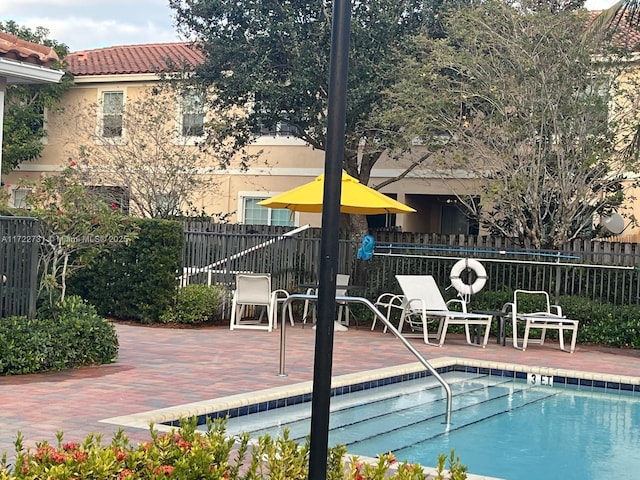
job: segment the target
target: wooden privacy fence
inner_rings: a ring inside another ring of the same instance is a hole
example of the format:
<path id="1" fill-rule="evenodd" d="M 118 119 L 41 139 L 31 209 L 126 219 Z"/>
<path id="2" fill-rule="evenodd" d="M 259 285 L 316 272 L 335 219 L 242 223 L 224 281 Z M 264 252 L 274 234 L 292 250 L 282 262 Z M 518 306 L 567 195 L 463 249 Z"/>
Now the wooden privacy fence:
<path id="1" fill-rule="evenodd" d="M 237 273 L 246 272 L 271 273 L 274 288 L 283 288 L 291 292 L 296 291 L 299 284 L 316 282 L 319 248 L 320 244 L 318 229 L 304 228 L 292 230 L 288 228 L 275 228 L 270 231 L 259 229 L 229 228 L 227 232 L 186 230 L 181 284 L 198 283 L 231 285 Z M 341 241 L 340 254 L 340 261 L 342 265 L 349 263 L 347 251 L 352 242 Z M 247 227 L 245 226 L 228 226 L 232 227 Z"/>
<path id="2" fill-rule="evenodd" d="M 636 304 L 640 302 L 640 244 L 631 244 L 584 240 L 574 241 L 561 251 L 548 251 L 523 248 L 506 239 L 486 236 L 419 234 L 396 232 L 375 232 L 376 246 L 373 259 L 367 262 L 367 280 L 365 296 L 373 300 L 382 292 L 399 291 L 395 282 L 395 274 L 432 274 L 443 289 L 450 286 L 449 274 L 453 265 L 462 258 L 479 259 L 487 271 L 488 277 L 484 290 L 501 290 L 505 288 L 542 289 L 556 295 L 573 295 L 618 305 Z M 183 283 L 232 284 L 236 272 L 268 272 L 272 274 L 274 288 L 284 288 L 291 292 L 301 291 L 299 285 L 316 282 L 321 229 L 313 228 L 304 229 L 291 236 L 285 236 L 292 228 L 238 225 L 185 224 L 184 268 L 186 273 Z M 361 241 L 339 239 L 338 273 L 354 274 L 357 260 L 356 253 Z M 449 298 L 456 292 L 448 289 Z"/>
<path id="3" fill-rule="evenodd" d="M 10 217 L 0 216 L 0 317 L 5 317 L 17 315 L 35 316 L 38 281 L 38 256 L 40 240 L 39 223 L 35 218 L 25 217 Z"/>

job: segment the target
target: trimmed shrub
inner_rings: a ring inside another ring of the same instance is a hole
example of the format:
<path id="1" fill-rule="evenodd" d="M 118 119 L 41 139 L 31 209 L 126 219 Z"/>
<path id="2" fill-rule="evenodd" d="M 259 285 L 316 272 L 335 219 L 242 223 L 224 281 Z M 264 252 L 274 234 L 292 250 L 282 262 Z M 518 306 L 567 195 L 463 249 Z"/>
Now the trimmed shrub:
<path id="1" fill-rule="evenodd" d="M 40 312 L 38 318 L 14 317 L 0 319 L 0 375 L 24 374 L 54 370 L 62 370 L 81 366 L 110 363 L 116 360 L 118 353 L 118 341 L 114 326 L 96 314 L 95 308 L 76 296 L 72 296 L 53 306 Z"/>
<path id="2" fill-rule="evenodd" d="M 211 320 L 218 316 L 227 293 L 224 287 L 195 284 L 183 287 L 178 290 L 175 304 L 159 317 L 161 322 L 168 323 L 197 324 L 206 322 Z"/>
<path id="3" fill-rule="evenodd" d="M 69 291 L 78 294 L 93 304 L 101 315 L 130 320 L 138 320 L 144 323 L 158 322 L 163 313 L 175 303 L 177 288 L 176 278 L 181 267 L 183 242 L 183 229 L 181 224 L 175 221 L 152 219 L 133 219 L 141 227 L 138 237 L 132 242 L 105 253 L 74 274 L 69 281 Z"/>
<path id="4" fill-rule="evenodd" d="M 225 431 L 224 422 L 219 420 L 208 424 L 206 432 L 195 431 L 195 421 L 186 422 L 176 431 L 160 434 L 152 428 L 150 441 L 137 446 L 132 445 L 122 431 L 117 432 L 109 446 L 102 446 L 99 436 L 91 435 L 82 442 L 63 442 L 62 432 L 57 435 L 59 445 L 53 446 L 45 442 L 38 444 L 36 451 L 24 451 L 22 437 L 18 433 L 15 467 L 11 469 L 0 459 L 0 480 L 36 480 L 54 478 L 62 480 L 116 479 L 122 480 L 161 479 L 225 479 L 229 480 L 252 479 L 272 479 L 305 480 L 309 477 L 310 442 L 300 445 L 291 440 L 286 432 L 280 437 L 261 436 L 255 444 L 250 443 L 248 433 L 229 437 Z M 420 465 L 403 463 L 399 464 L 390 452 L 379 456 L 377 463 L 369 464 L 354 456 L 346 458 L 346 447 L 339 445 L 329 449 L 327 457 L 327 480 L 383 480 L 387 479 L 408 480 L 426 480 L 427 476 Z M 446 455 L 439 455 L 435 480 L 463 480 L 467 478 L 466 469 L 452 451 L 449 460 L 449 471 L 445 471 Z"/>

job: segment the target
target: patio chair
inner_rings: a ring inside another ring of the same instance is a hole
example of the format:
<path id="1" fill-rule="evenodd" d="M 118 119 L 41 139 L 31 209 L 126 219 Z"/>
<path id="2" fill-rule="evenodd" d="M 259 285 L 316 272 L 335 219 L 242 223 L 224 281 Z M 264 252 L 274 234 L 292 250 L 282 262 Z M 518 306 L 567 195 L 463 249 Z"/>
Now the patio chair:
<path id="1" fill-rule="evenodd" d="M 230 324 L 230 330 L 239 329 L 257 329 L 270 331 L 277 327 L 277 308 L 278 304 L 285 301 L 289 295 L 286 290 L 279 289 L 271 291 L 271 278 L 270 274 L 263 274 L 243 273 L 236 275 L 236 284 L 233 296 L 231 317 Z M 264 316 L 264 310 L 258 319 L 246 319 L 243 317 L 245 308 L 249 306 L 261 306 L 266 309 L 267 317 L 267 324 L 261 323 Z M 294 325 L 291 306 L 289 303 L 288 311 L 290 323 Z"/>
<path id="2" fill-rule="evenodd" d="M 346 296 L 350 279 L 350 274 L 336 274 L 336 296 Z M 348 303 L 337 301 L 338 310 L 337 323 L 348 326 L 350 313 Z M 305 324 L 310 314 L 315 314 L 315 310 L 312 312 L 311 300 L 305 300 L 303 310 L 303 322 Z M 317 295 L 317 287 L 312 288 L 308 288 L 305 294 Z M 344 321 L 342 320 L 343 316 L 344 312 Z"/>
<path id="3" fill-rule="evenodd" d="M 374 305 L 385 317 L 387 320 L 391 320 L 394 310 L 398 312 L 401 316 L 404 309 L 404 296 L 392 293 L 382 293 L 377 299 Z M 374 316 L 371 328 L 372 332 L 375 328 L 377 321 L 377 317 Z M 383 329 L 383 333 L 387 333 L 388 328 L 386 324 Z"/>
<path id="4" fill-rule="evenodd" d="M 547 329 L 557 330 L 560 349 L 572 354 L 575 349 L 579 321 L 566 318 L 563 314 L 561 307 L 550 303 L 549 294 L 545 291 L 518 290 L 514 291 L 513 303 L 507 303 L 503 309 L 511 315 L 512 323 L 513 347 L 525 351 L 529 343 L 534 343 L 544 344 Z M 570 350 L 565 350 L 564 331 L 572 331 Z M 522 346 L 519 345 L 518 336 L 518 323 L 525 324 Z M 532 329 L 541 329 L 540 339 L 533 340 L 528 337 Z M 525 305 L 533 305 L 537 308 L 541 307 L 541 310 L 533 311 L 527 311 Z"/>
<path id="5" fill-rule="evenodd" d="M 347 295 L 348 286 L 350 281 L 350 274 L 336 274 L 336 297 L 343 296 Z M 350 315 L 349 306 L 347 302 L 343 302 L 337 301 L 338 311 L 337 322 L 349 327 L 349 319 Z M 343 313 L 344 315 L 344 321 L 343 318 Z"/>
<path id="6" fill-rule="evenodd" d="M 398 328 L 401 333 L 406 326 L 410 328 L 413 333 L 405 334 L 405 336 L 422 336 L 426 344 L 442 346 L 445 341 L 447 331 L 450 325 L 463 325 L 468 344 L 485 348 L 488 340 L 492 318 L 491 314 L 470 313 L 466 311 L 466 303 L 459 299 L 445 301 L 433 277 L 429 275 L 395 275 L 403 293 L 402 296 L 395 299 L 391 298 L 388 306 L 389 312 L 396 307 L 399 298 L 402 300 L 402 311 Z M 485 326 L 484 334 L 481 338 L 479 343 L 474 343 L 471 339 L 470 328 L 474 325 L 480 327 Z M 429 323 L 438 323 L 435 342 L 431 342 L 428 328 Z M 448 306 L 458 304 L 461 311 L 451 310 Z"/>

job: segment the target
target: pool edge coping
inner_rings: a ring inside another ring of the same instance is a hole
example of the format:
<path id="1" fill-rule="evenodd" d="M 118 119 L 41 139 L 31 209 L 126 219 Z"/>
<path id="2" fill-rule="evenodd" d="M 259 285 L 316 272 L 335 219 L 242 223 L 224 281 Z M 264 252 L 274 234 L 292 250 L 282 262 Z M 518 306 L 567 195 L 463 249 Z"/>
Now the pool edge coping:
<path id="1" fill-rule="evenodd" d="M 260 390 L 157 409 L 99 420 L 99 422 L 119 425 L 125 427 L 148 429 L 150 424 L 162 431 L 170 431 L 173 427 L 164 423 L 189 418 L 276 400 L 288 397 L 312 394 L 312 381 L 307 381 Z M 532 373 L 550 376 L 640 386 L 640 377 L 589 372 L 557 368 L 524 365 L 495 361 L 478 360 L 458 357 L 438 357 L 428 361 L 436 369 L 459 366 L 486 369 L 490 371 L 509 371 L 524 373 Z M 335 388 L 425 371 L 425 367 L 419 361 L 411 363 L 358 372 L 332 377 L 331 388 Z"/>

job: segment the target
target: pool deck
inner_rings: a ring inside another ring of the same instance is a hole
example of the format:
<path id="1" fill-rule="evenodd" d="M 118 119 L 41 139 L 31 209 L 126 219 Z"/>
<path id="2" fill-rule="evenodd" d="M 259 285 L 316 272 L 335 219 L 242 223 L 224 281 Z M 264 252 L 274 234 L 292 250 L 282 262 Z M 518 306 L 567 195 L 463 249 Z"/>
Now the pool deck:
<path id="1" fill-rule="evenodd" d="M 280 365 L 280 331 L 231 330 L 223 326 L 194 329 L 177 329 L 127 325 L 118 323 L 116 327 L 120 343 L 120 354 L 117 363 L 68 371 L 0 378 L 0 451 L 13 456 L 16 434 L 19 430 L 25 438 L 25 445 L 30 447 L 43 440 L 55 443 L 55 432 L 64 431 L 66 441 L 82 441 L 89 433 L 101 433 L 106 444 L 120 426 L 102 420 L 213 399 L 312 381 L 316 331 L 298 324 L 287 328 L 285 376 L 278 376 Z M 444 357 L 537 367 L 603 374 L 607 378 L 629 377 L 636 383 L 640 383 L 640 351 L 578 345 L 573 354 L 560 351 L 557 344 L 531 345 L 525 352 L 497 344 L 492 337 L 486 350 L 467 345 L 461 337 L 449 336 L 443 348 L 425 345 L 420 338 L 411 339 L 411 344 L 428 360 Z M 416 358 L 393 336 L 362 326 L 335 333 L 333 357 L 333 375 L 337 376 L 414 363 Z M 133 441 L 148 440 L 148 429 L 127 426 L 123 429 Z"/>

